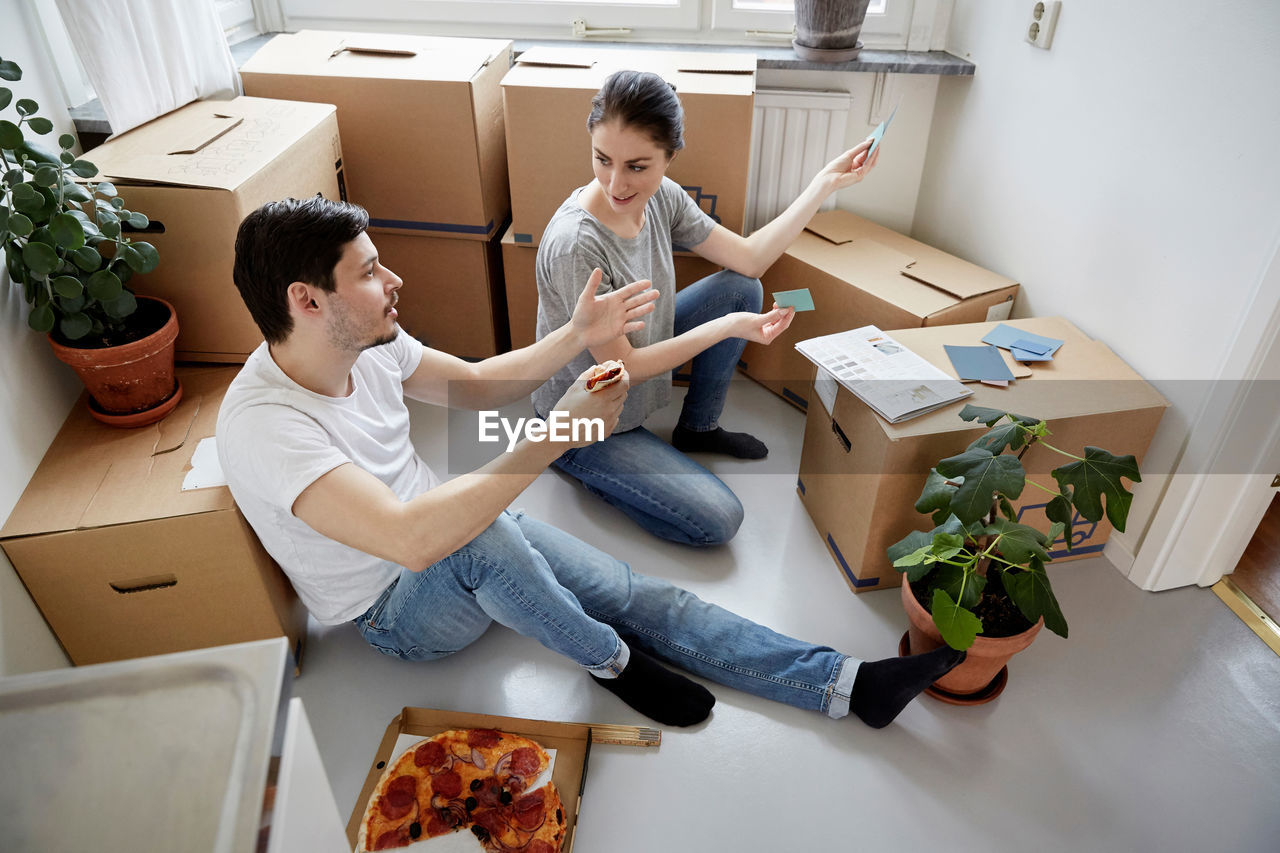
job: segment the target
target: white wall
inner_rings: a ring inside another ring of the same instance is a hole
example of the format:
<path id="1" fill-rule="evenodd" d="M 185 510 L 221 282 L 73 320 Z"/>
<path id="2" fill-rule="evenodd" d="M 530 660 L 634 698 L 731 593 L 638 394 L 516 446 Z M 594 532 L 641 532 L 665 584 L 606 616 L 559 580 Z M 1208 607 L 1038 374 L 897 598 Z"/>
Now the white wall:
<path id="1" fill-rule="evenodd" d="M 0 264 L 0 414 L 0 517 L 6 519 L 82 388 L 72 372 L 54 358 L 45 338 L 26 327 L 26 303 Z M 24 78 L 16 83 L 0 82 L 15 92 L 15 98 L 30 97 L 41 105 L 40 115 L 50 118 L 56 126 L 48 140 L 73 129 L 30 4 L 21 0 L 0 0 L 0 57 L 20 64 Z M 7 559 L 0 553 L 0 676 L 67 666 L 68 661 Z M 5 111 L 5 118 L 12 121 L 13 107 Z"/>
<path id="2" fill-rule="evenodd" d="M 1039 50 L 1021 39 L 1032 2 L 956 0 L 947 49 L 976 63 L 975 77 L 941 79 L 912 235 L 1022 282 L 1024 293 L 1015 315 L 1063 315 L 1094 337 L 1104 340 L 1173 402 L 1143 468 L 1152 472 L 1170 472 L 1206 391 L 1206 380 L 1218 377 L 1280 235 L 1280 98 L 1280 6 L 1269 0 L 1210 3 L 1188 0 L 1151 4 L 1120 4 L 1094 0 L 1065 0 L 1050 51 Z M 1131 554 L 1136 551 L 1165 481 L 1150 476 L 1137 491 L 1129 532 L 1112 540 Z"/>

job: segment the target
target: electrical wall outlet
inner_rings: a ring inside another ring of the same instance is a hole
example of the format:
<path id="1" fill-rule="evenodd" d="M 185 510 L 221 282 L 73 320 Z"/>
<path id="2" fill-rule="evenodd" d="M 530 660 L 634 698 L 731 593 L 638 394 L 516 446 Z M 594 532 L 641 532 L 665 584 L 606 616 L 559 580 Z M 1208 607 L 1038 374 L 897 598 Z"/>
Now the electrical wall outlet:
<path id="1" fill-rule="evenodd" d="M 1025 37 L 1028 42 L 1039 48 L 1048 49 L 1051 44 L 1061 4 L 1060 0 L 1044 0 L 1044 2 L 1035 2 L 1032 7 L 1030 17 L 1027 23 Z"/>

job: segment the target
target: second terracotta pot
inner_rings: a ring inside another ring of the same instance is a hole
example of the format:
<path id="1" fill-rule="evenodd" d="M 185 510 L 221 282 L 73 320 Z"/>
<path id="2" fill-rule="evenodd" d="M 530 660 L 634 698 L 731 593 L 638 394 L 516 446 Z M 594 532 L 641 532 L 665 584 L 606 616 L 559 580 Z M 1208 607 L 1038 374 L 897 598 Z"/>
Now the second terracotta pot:
<path id="1" fill-rule="evenodd" d="M 977 637 L 974 643 L 967 651 L 966 659 L 933 685 L 940 690 L 961 695 L 979 693 L 990 685 L 1012 656 L 1030 645 L 1043 626 L 1043 618 L 1025 631 L 1009 637 Z M 909 619 L 909 642 L 911 653 L 918 654 L 946 645 L 930 614 L 916 599 L 904 574 L 901 589 L 903 605 Z"/>

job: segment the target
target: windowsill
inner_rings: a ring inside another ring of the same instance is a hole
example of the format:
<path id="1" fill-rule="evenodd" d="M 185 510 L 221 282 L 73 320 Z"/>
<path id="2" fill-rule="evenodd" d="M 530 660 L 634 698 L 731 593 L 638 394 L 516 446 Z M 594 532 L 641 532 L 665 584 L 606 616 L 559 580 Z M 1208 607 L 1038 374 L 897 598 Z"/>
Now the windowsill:
<path id="1" fill-rule="evenodd" d="M 726 53 L 754 53 L 757 58 L 757 69 L 805 70 L 874 73 L 925 74 L 944 76 L 972 76 L 976 70 L 973 63 L 944 51 L 862 50 L 856 60 L 840 63 L 816 62 L 799 58 L 789 46 L 727 45 L 698 45 L 572 40 L 512 40 L 515 55 L 536 46 L 571 47 L 591 46 L 607 49 L 642 50 L 693 50 Z M 110 128 L 99 101 L 95 100 L 69 110 L 77 133 L 103 139 L 110 134 Z M 241 66 L 275 34 L 262 34 L 231 46 L 237 66 Z"/>

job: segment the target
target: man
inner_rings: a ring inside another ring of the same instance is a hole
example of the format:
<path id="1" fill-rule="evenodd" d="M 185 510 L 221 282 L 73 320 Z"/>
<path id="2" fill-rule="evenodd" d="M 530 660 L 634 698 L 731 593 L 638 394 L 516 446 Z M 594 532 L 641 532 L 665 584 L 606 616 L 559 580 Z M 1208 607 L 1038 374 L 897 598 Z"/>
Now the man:
<path id="1" fill-rule="evenodd" d="M 686 726 L 705 720 L 716 700 L 706 688 L 660 664 L 658 659 L 724 684 L 837 717 L 853 711 L 871 726 L 886 726 L 908 702 L 964 656 L 949 649 L 870 663 L 775 633 L 658 579 L 632 573 L 628 566 L 567 534 L 505 508 L 570 442 L 524 440 L 477 471 L 441 483 L 411 447 L 405 396 L 432 403 L 492 409 L 525 396 L 579 353 L 641 326 L 657 295 L 642 281 L 598 297 L 599 270 L 587 282 L 569 322 L 529 347 L 472 364 L 423 346 L 397 327 L 395 306 L 402 280 L 380 264 L 362 207 L 315 198 L 268 203 L 244 219 L 237 236 L 234 281 L 265 339 L 230 386 L 219 413 L 217 445 L 222 466 L 240 508 L 318 622 L 330 625 L 353 621 L 370 646 L 406 660 L 432 660 L 466 647 L 495 620 L 577 662 L 601 685 L 639 712 L 665 725 Z M 597 393 L 586 392 L 582 375 L 552 409 L 574 419 L 601 419 L 605 429 L 578 432 L 578 446 L 612 432 L 626 397 L 627 378 Z"/>

